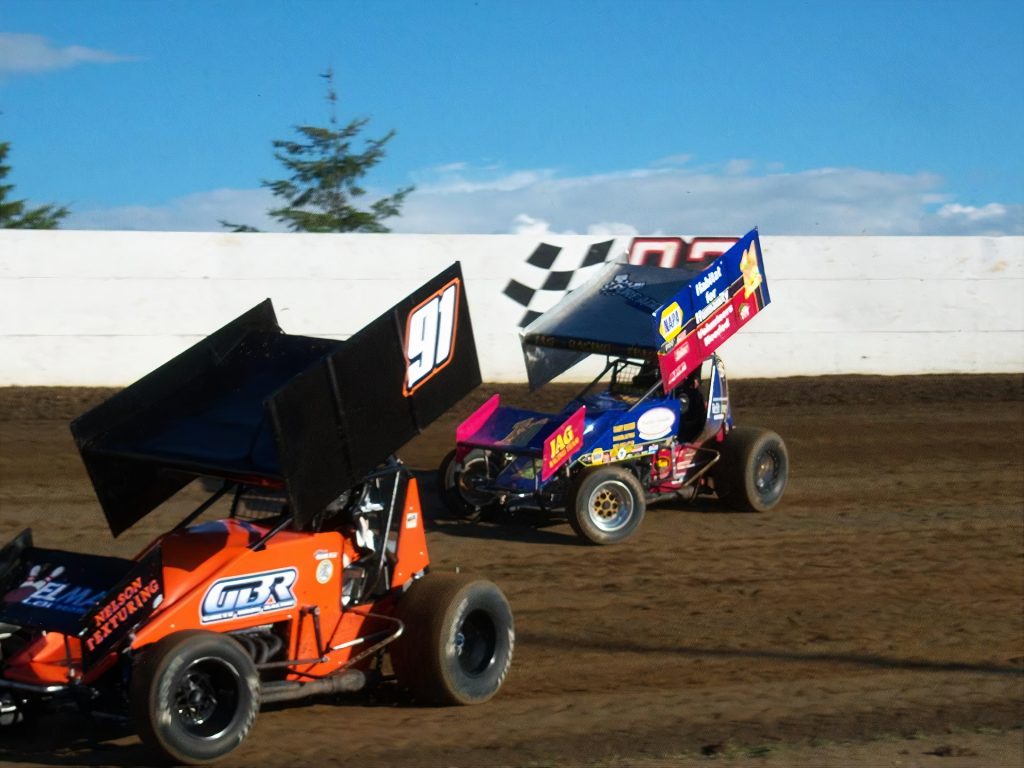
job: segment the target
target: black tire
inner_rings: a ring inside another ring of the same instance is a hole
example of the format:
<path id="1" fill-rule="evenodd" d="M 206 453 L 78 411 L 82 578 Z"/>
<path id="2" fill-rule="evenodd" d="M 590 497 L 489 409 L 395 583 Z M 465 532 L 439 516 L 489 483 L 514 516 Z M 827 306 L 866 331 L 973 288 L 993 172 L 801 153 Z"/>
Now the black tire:
<path id="1" fill-rule="evenodd" d="M 591 544 L 607 545 L 620 543 L 631 537 L 643 520 L 646 509 L 646 494 L 640 482 L 630 471 L 621 467 L 612 466 L 598 468 L 581 475 L 576 481 L 568 516 L 570 525 L 577 534 Z"/>
<path id="2" fill-rule="evenodd" d="M 391 662 L 399 684 L 408 689 L 419 702 L 431 705 L 464 705 L 482 703 L 495 695 L 502 685 L 509 671 L 514 647 L 514 623 L 508 602 L 498 587 L 490 582 L 462 574 L 434 572 L 415 582 L 399 600 L 396 615 L 404 624 L 403 634 L 391 647 Z"/>
<path id="3" fill-rule="evenodd" d="M 754 427 L 738 426 L 731 430 L 721 445 L 721 458 L 712 471 L 716 494 L 728 506 L 740 512 L 767 512 L 776 506 L 780 500 L 787 484 L 789 468 L 788 453 L 784 442 L 778 434 L 769 430 Z"/>
<path id="4" fill-rule="evenodd" d="M 451 512 L 461 519 L 471 521 L 479 520 L 482 515 L 492 510 L 494 503 L 493 495 L 475 489 L 475 481 L 481 476 L 485 477 L 494 470 L 488 466 L 489 460 L 485 452 L 478 449 L 471 451 L 464 457 L 460 469 L 455 462 L 455 450 L 450 451 L 441 462 L 438 475 L 439 489 L 443 500 Z"/>
<path id="5" fill-rule="evenodd" d="M 242 646 L 228 636 L 208 631 L 196 630 L 179 632 L 164 638 L 136 659 L 130 687 L 130 700 L 135 726 L 143 742 L 167 759 L 178 763 L 197 764 L 212 762 L 239 746 L 254 724 L 260 705 L 260 681 L 253 662 Z"/>

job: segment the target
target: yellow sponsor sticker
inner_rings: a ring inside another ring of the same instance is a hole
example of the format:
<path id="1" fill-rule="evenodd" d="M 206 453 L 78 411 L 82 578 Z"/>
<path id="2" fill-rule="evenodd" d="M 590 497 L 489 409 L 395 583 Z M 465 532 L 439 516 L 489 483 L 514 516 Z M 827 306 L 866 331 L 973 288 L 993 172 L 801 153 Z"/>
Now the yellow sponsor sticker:
<path id="1" fill-rule="evenodd" d="M 683 312 L 678 302 L 672 302 L 662 311 L 659 324 L 659 330 L 661 335 L 665 341 L 671 341 L 681 332 L 683 325 Z"/>

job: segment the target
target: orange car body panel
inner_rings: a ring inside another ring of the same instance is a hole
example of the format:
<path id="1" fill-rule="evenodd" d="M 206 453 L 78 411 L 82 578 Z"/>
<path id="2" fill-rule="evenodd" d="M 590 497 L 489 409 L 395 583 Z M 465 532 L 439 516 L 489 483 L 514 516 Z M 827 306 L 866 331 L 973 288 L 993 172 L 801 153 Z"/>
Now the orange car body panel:
<path id="1" fill-rule="evenodd" d="M 394 623 L 373 614 L 390 615 L 396 592 L 423 573 L 429 564 L 417 483 L 409 477 L 404 500 L 387 546 L 391 565 L 391 591 L 378 601 L 345 608 L 342 604 L 344 570 L 362 557 L 351 539 L 334 530 L 318 533 L 282 531 L 270 538 L 260 550 L 249 548 L 269 532 L 268 526 L 237 519 L 213 521 L 166 534 L 155 543 L 162 551 L 164 598 L 153 614 L 137 629 L 128 646 L 135 651 L 182 630 L 202 629 L 219 632 L 233 632 L 286 623 L 286 659 L 302 661 L 285 668 L 285 679 L 303 680 L 331 674 L 368 648 L 360 639 L 394 628 Z M 76 638 L 49 631 L 11 658 L 4 674 L 7 679 L 34 685 L 73 683 L 82 670 L 81 642 Z M 113 652 L 87 670 L 82 682 L 94 682 L 117 661 Z"/>

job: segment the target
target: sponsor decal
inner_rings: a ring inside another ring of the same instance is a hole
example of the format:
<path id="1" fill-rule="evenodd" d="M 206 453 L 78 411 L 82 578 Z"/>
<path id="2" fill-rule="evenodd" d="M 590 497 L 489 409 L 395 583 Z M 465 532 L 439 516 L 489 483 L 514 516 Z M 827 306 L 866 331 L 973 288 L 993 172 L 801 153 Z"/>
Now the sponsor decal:
<path id="1" fill-rule="evenodd" d="M 632 441 L 636 439 L 636 422 L 629 422 L 613 426 L 612 431 L 613 432 L 612 439 L 615 444 L 628 441 Z"/>
<path id="2" fill-rule="evenodd" d="M 318 583 L 325 584 L 330 580 L 333 574 L 334 567 L 332 561 L 329 559 L 324 559 L 319 561 L 316 569 L 315 576 Z"/>
<path id="3" fill-rule="evenodd" d="M 529 417 L 515 423 L 509 432 L 500 442 L 518 446 L 526 445 L 548 421 L 546 418 Z"/>
<path id="4" fill-rule="evenodd" d="M 404 345 L 407 364 L 404 394 L 408 397 L 451 362 L 457 331 L 457 319 L 459 300 L 460 280 L 455 278 L 412 310 L 407 318 Z"/>
<path id="5" fill-rule="evenodd" d="M 722 275 L 722 267 L 720 264 L 711 271 L 696 283 L 696 294 L 699 296 L 703 295 L 706 291 L 720 279 Z"/>
<path id="6" fill-rule="evenodd" d="M 339 552 L 322 549 L 316 551 L 314 556 L 316 560 L 331 559 L 337 559 L 339 556 Z"/>
<path id="7" fill-rule="evenodd" d="M 729 298 L 728 293 L 723 292 L 719 294 L 704 307 L 697 311 L 695 316 L 698 324 L 702 323 L 716 311 L 726 304 Z"/>
<path id="8" fill-rule="evenodd" d="M 585 407 L 581 407 L 550 435 L 544 440 L 542 470 L 542 480 L 546 480 L 581 447 L 584 428 Z"/>
<path id="9" fill-rule="evenodd" d="M 646 286 L 645 281 L 630 281 L 628 272 L 617 275 L 600 289 L 600 293 L 604 295 L 621 297 L 629 305 L 642 310 L 653 312 L 660 308 L 660 303 L 653 298 L 642 293 L 639 289 Z"/>
<path id="10" fill-rule="evenodd" d="M 296 598 L 292 588 L 297 580 L 298 573 L 295 567 L 237 576 L 218 580 L 207 590 L 200 607 L 200 620 L 205 624 L 287 609 L 295 606 Z"/>
<path id="11" fill-rule="evenodd" d="M 741 320 L 745 321 L 749 318 L 751 314 L 751 310 L 750 305 L 744 302 L 739 307 L 739 315 Z"/>
<path id="12" fill-rule="evenodd" d="M 698 339 L 703 342 L 705 349 L 709 351 L 717 347 L 715 342 L 720 340 L 723 341 L 731 334 L 731 320 L 730 316 L 733 311 L 733 305 L 729 304 L 725 310 L 717 315 L 705 325 L 699 328 L 697 332 Z"/>
<path id="13" fill-rule="evenodd" d="M 677 302 L 672 302 L 662 311 L 659 324 L 659 331 L 662 337 L 666 342 L 671 341 L 680 333 L 683 327 L 684 314 L 680 306 Z"/>
<path id="14" fill-rule="evenodd" d="M 751 241 L 750 245 L 743 253 L 740 262 L 740 270 L 743 276 L 744 294 L 744 298 L 749 298 L 752 293 L 761 285 L 763 279 L 759 270 L 757 249 L 755 241 Z"/>
<path id="15" fill-rule="evenodd" d="M 135 578 L 114 597 L 91 614 L 89 624 L 93 631 L 84 637 L 85 651 L 90 652 L 97 651 L 103 641 L 131 618 L 133 624 L 140 620 L 162 602 L 162 592 L 160 582 L 154 578 L 145 583 L 141 576 Z"/>
<path id="16" fill-rule="evenodd" d="M 658 358 L 660 371 L 662 376 L 664 390 L 669 391 L 679 384 L 697 362 L 693 353 L 695 345 L 691 346 L 690 341 L 685 340 L 672 347 L 667 353 L 659 354 Z"/>
<path id="17" fill-rule="evenodd" d="M 639 436 L 643 441 L 655 440 L 670 434 L 675 426 L 675 414 L 671 409 L 663 407 L 656 407 L 650 409 L 640 416 L 637 422 Z"/>
<path id="18" fill-rule="evenodd" d="M 418 523 L 418 513 L 414 512 L 409 512 L 406 516 L 405 526 L 408 530 L 416 527 Z"/>
<path id="19" fill-rule="evenodd" d="M 149 617 L 163 602 L 162 584 L 160 578 L 162 569 L 159 550 L 153 550 L 140 561 L 135 570 L 106 594 L 103 601 L 84 617 L 78 635 L 82 645 L 83 663 L 89 666 L 115 648 L 118 642 L 127 636 L 131 630 Z"/>
<path id="20" fill-rule="evenodd" d="M 4 595 L 3 602 L 13 603 L 79 614 L 88 609 L 104 594 L 104 590 L 81 586 L 60 580 L 61 575 L 65 573 L 65 566 L 46 563 L 32 565 L 27 575 L 19 585 Z"/>

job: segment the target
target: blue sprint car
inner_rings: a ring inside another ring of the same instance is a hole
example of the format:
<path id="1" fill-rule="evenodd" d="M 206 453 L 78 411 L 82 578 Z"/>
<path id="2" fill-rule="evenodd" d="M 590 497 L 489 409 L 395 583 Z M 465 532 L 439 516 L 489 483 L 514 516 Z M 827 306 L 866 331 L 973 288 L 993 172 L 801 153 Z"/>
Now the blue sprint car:
<path id="1" fill-rule="evenodd" d="M 690 500 L 702 495 L 718 497 L 729 508 L 760 513 L 779 504 L 788 478 L 789 459 L 783 439 L 770 430 L 734 425 L 724 365 L 715 350 L 771 302 L 756 229 L 706 267 L 665 268 L 616 262 L 605 264 L 593 278 L 521 331 L 521 338 L 530 386 L 536 389 L 593 354 L 606 357 L 602 372 L 557 414 L 504 406 L 496 393 L 456 429 L 456 448 L 447 455 L 440 469 L 441 490 L 449 506 L 459 515 L 473 520 L 498 510 L 534 509 L 566 519 L 581 538 L 596 545 L 622 542 L 637 531 L 649 502 L 669 498 Z"/>

